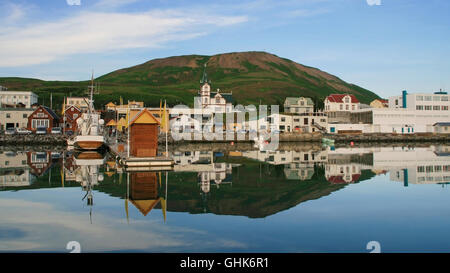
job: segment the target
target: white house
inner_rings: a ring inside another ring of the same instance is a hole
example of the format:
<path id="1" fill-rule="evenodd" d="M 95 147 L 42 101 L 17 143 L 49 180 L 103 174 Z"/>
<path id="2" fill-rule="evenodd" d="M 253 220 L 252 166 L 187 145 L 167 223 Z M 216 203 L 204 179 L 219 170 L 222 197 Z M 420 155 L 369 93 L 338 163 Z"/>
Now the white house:
<path id="1" fill-rule="evenodd" d="M 271 130 L 269 131 L 277 130 L 281 132 L 302 132 L 309 133 L 319 131 L 327 127 L 327 116 L 323 113 L 312 113 L 306 114 L 295 115 L 289 114 L 272 114 L 266 117 L 260 117 L 258 120 L 258 130 Z"/>
<path id="2" fill-rule="evenodd" d="M 32 105 L 38 102 L 38 96 L 34 93 L 30 91 L 0 91 L 0 107 L 14 107 L 19 104 L 23 104 L 25 109 L 26 108 L 31 108 Z"/>
<path id="3" fill-rule="evenodd" d="M 310 113 L 314 112 L 314 104 L 311 98 L 299 97 L 288 97 L 285 99 L 284 106 L 284 112 L 289 113 L 299 113 L 297 114 L 304 113 Z"/>
<path id="4" fill-rule="evenodd" d="M 341 111 L 351 111 L 358 110 L 360 102 L 358 100 L 354 95 L 350 94 L 331 94 L 325 98 L 324 105 L 324 112 Z"/>

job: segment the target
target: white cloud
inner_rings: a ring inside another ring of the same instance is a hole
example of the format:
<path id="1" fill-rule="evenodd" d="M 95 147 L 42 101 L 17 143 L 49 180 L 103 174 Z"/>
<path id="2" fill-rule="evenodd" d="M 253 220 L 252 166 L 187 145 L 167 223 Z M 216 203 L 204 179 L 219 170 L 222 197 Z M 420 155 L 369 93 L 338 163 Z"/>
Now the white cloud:
<path id="1" fill-rule="evenodd" d="M 81 0 L 66 0 L 66 3 L 69 5 L 74 6 L 72 5 L 77 5 L 77 6 L 81 5 Z"/>
<path id="2" fill-rule="evenodd" d="M 368 5 L 372 6 L 375 5 L 381 5 L 381 0 L 366 0 Z"/>
<path id="3" fill-rule="evenodd" d="M 95 4 L 95 7 L 102 8 L 115 8 L 128 5 L 134 3 L 141 1 L 139 0 L 101 0 Z"/>
<path id="4" fill-rule="evenodd" d="M 232 239 L 217 237 L 205 230 L 193 229 L 188 227 L 164 224 L 160 221 L 148 219 L 130 219 L 130 224 L 128 225 L 125 218 L 121 219 L 105 213 L 94 211 L 93 216 L 93 224 L 90 224 L 88 210 L 81 214 L 77 211 L 68 211 L 53 204 L 51 200 L 47 203 L 17 199 L 0 199 L 0 220 L 1 218 L 0 229 L 17 231 L 21 235 L 10 238 L 4 236 L 0 245 L 0 251 L 46 251 L 69 252 L 66 248 L 67 242 L 76 240 L 81 243 L 81 252 L 95 252 L 132 250 L 156 251 L 163 249 L 199 250 L 222 246 L 226 248 L 244 248 L 248 246 Z M 130 204 L 130 211 L 136 209 Z M 205 237 L 213 239 L 204 241 Z"/>
<path id="5" fill-rule="evenodd" d="M 222 16 L 211 14 L 204 15 L 175 10 L 152 10 L 145 12 L 136 13 L 100 12 L 81 12 L 71 17 L 57 21 L 31 24 L 21 28 L 7 28 L 0 32 L 0 67 L 7 67 L 22 66 L 45 63 L 71 55 L 89 53 L 101 53 L 116 50 L 159 47 L 168 42 L 190 39 L 205 34 L 205 26 L 209 30 L 213 27 L 222 27 L 242 23 L 248 20 L 246 16 Z"/>
<path id="6" fill-rule="evenodd" d="M 9 2 L 5 2 L 0 5 L 0 17 L 1 22 L 0 22 L 2 25 L 11 24 L 16 22 L 24 18 L 27 12 L 27 8 L 21 5 L 15 3 Z"/>

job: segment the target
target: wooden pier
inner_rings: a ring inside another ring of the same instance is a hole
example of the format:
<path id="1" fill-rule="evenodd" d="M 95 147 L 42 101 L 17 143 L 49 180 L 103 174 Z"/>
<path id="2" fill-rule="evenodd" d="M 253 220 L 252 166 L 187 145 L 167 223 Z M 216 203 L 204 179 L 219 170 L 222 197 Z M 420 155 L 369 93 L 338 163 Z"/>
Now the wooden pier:
<path id="1" fill-rule="evenodd" d="M 167 171 L 173 169 L 174 162 L 172 158 L 164 156 L 146 157 L 138 157 L 128 156 L 127 145 L 115 144 L 109 144 L 109 149 L 112 154 L 115 155 L 120 165 L 124 167 L 128 171 Z"/>

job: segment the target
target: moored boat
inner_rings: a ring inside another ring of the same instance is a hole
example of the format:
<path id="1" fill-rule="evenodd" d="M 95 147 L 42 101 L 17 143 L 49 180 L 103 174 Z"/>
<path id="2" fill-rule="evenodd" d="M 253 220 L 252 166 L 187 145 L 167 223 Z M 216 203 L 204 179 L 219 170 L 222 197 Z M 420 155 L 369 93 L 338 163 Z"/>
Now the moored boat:
<path id="1" fill-rule="evenodd" d="M 103 130 L 104 120 L 100 118 L 100 114 L 95 111 L 93 101 L 93 91 L 94 87 L 93 80 L 93 75 L 92 77 L 90 89 L 90 97 L 88 103 L 88 112 L 83 114 L 77 121 L 77 127 L 78 125 L 77 133 L 73 140 L 74 148 L 82 150 L 98 150 L 104 147 L 105 143 L 105 138 L 103 135 Z"/>

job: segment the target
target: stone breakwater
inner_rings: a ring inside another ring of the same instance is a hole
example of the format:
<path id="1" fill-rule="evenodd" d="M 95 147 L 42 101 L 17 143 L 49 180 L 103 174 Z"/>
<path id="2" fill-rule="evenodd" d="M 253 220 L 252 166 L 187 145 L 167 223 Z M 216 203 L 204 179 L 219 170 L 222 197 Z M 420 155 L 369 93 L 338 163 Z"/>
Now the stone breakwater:
<path id="1" fill-rule="evenodd" d="M 414 134 L 357 134 L 353 135 L 347 134 L 348 135 L 342 134 L 324 135 L 324 137 L 334 139 L 336 144 L 339 143 L 347 143 L 351 142 L 358 143 L 394 143 L 398 142 L 402 143 L 415 142 L 450 142 L 450 134 L 434 134 L 430 133 Z"/>
<path id="2" fill-rule="evenodd" d="M 322 142 L 322 138 L 334 139 L 336 144 L 341 143 L 348 143 L 352 142 L 359 143 L 393 143 L 424 142 L 450 142 L 450 134 L 363 134 L 333 134 L 311 133 L 281 133 L 279 136 L 279 143 L 297 143 L 295 142 L 312 143 Z M 0 146 L 26 145 L 65 146 L 67 138 L 60 134 L 37 135 L 33 134 L 27 135 L 8 135 L 0 134 Z M 207 139 L 195 140 L 193 136 L 191 140 L 183 140 L 175 141 L 169 133 L 168 138 L 168 143 L 176 145 L 186 143 L 226 143 L 243 144 L 245 143 L 250 144 L 254 143 L 252 139 L 248 139 L 248 134 L 244 140 L 227 140 L 225 134 L 222 140 L 205 140 Z M 164 134 L 160 134 L 157 142 L 161 145 L 165 144 L 166 139 Z M 120 136 L 119 141 L 123 143 L 127 142 L 126 136 Z"/>
<path id="3" fill-rule="evenodd" d="M 355 142 L 360 143 L 364 142 L 371 143 L 391 143 L 402 142 L 406 143 L 411 142 L 450 142 L 450 134 L 434 134 L 430 133 L 426 134 L 381 134 L 377 133 L 365 134 L 333 134 L 311 133 L 281 133 L 279 136 L 279 143 L 294 142 L 321 142 L 323 138 L 334 139 L 336 143 L 346 143 Z M 195 143 L 229 143 L 234 142 L 235 144 L 240 143 L 253 143 L 252 139 L 249 140 L 247 135 L 245 140 L 227 140 L 225 134 L 221 140 L 214 140 L 212 141 L 203 139 L 199 140 L 195 140 L 191 134 L 191 140 L 183 140 L 175 141 L 169 133 L 168 140 L 168 144 Z M 165 144 L 165 134 L 160 134 L 158 141 L 159 144 Z"/>
<path id="4" fill-rule="evenodd" d="M 35 145 L 44 146 L 64 146 L 68 143 L 66 142 L 67 138 L 60 134 L 34 135 L 36 134 L 24 135 L 6 135 L 2 134 L 0 137 L 0 145 L 5 146 L 24 145 L 37 146 Z"/>

